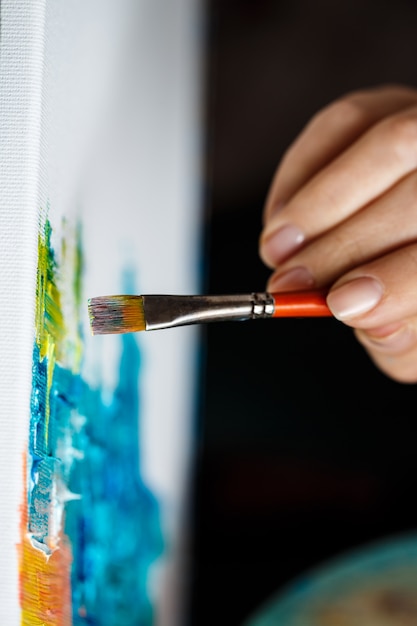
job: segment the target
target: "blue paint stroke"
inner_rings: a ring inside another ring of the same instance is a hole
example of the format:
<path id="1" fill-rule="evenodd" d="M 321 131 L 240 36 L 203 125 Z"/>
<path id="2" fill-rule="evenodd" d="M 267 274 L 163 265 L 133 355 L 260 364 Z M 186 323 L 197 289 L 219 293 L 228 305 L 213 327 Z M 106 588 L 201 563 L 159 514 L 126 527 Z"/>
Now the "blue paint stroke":
<path id="1" fill-rule="evenodd" d="M 70 492 L 81 494 L 81 499 L 68 502 L 65 530 L 71 541 L 74 558 L 72 575 L 73 621 L 75 626 L 87 625 L 102 626 L 147 626 L 153 623 L 152 603 L 149 598 L 149 569 L 163 549 L 158 503 L 141 478 L 139 471 L 139 440 L 138 425 L 139 403 L 137 383 L 140 366 L 140 357 L 136 342 L 131 334 L 122 337 L 123 348 L 120 366 L 120 379 L 110 403 L 103 403 L 101 390 L 92 390 L 79 378 L 74 379 L 66 370 L 57 370 L 57 386 L 68 404 L 78 404 L 78 414 L 86 416 L 86 424 L 73 439 L 75 447 L 84 452 L 84 458 L 74 461 L 69 484 Z"/>
<path id="2" fill-rule="evenodd" d="M 140 403 L 138 382 L 141 368 L 140 352 L 134 335 L 123 335 L 119 368 L 119 381 L 110 399 L 103 400 L 104 388 L 91 388 L 79 373 L 54 361 L 48 364 L 48 355 L 42 356 L 36 340 L 33 353 L 33 379 L 29 441 L 28 496 L 28 529 L 34 543 L 48 554 L 57 546 L 51 546 L 50 537 L 56 535 L 56 526 L 64 521 L 64 533 L 70 542 L 73 558 L 71 575 L 73 626 L 150 626 L 154 621 L 154 603 L 149 592 L 149 571 L 164 549 L 158 502 L 141 478 L 140 465 L 139 432 Z M 46 281 L 55 281 L 57 268 L 51 261 L 52 273 Z M 48 250 L 53 261 L 53 250 Z M 50 242 L 48 230 L 47 247 Z"/>
<path id="3" fill-rule="evenodd" d="M 49 508 L 54 482 L 58 478 L 69 491 L 65 514 L 65 533 L 70 541 L 73 554 L 72 578 L 73 626 L 89 625 L 94 626 L 147 626 L 153 624 L 153 607 L 148 588 L 149 568 L 163 551 L 163 544 L 158 503 L 140 476 L 138 418 L 139 413 L 138 378 L 140 367 L 140 354 L 133 335 L 126 335 L 121 339 L 123 347 L 120 365 L 120 379 L 110 402 L 102 400 L 102 389 L 92 389 L 81 377 L 58 365 L 55 366 L 50 398 L 49 445 L 45 450 L 44 414 L 46 361 L 37 360 L 36 389 L 32 398 L 33 407 L 31 436 L 32 446 L 32 474 L 36 476 L 36 484 L 32 492 L 29 518 L 31 531 L 36 540 L 43 544 L 48 534 Z M 66 448 L 59 458 L 57 452 L 66 442 L 73 450 Z M 80 499 L 71 500 L 71 494 L 78 494 Z"/>

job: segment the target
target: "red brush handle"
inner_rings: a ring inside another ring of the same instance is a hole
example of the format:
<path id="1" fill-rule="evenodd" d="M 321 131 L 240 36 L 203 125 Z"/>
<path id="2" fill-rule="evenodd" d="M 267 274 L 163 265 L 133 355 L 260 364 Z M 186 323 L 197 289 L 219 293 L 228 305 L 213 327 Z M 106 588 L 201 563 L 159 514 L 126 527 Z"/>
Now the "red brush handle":
<path id="1" fill-rule="evenodd" d="M 272 317 L 320 317 L 333 316 L 326 303 L 326 293 L 319 291 L 308 291 L 306 292 L 294 292 L 271 294 L 274 300 L 275 305 L 275 309 Z"/>

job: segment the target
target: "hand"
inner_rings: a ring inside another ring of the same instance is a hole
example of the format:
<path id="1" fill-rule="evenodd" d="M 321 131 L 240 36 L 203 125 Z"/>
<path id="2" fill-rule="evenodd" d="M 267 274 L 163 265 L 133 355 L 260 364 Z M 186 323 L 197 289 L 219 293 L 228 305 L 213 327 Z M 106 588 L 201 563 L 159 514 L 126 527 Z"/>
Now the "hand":
<path id="1" fill-rule="evenodd" d="M 324 287 L 329 289 L 328 304 L 335 317 L 355 329 L 356 336 L 379 368 L 389 376 L 401 382 L 417 382 L 417 90 L 399 86 L 386 86 L 353 93 L 333 103 L 315 116 L 285 154 L 274 178 L 267 198 L 264 215 L 264 227 L 260 242 L 260 254 L 265 263 L 275 270 L 268 283 L 269 291 L 283 291 Z"/>

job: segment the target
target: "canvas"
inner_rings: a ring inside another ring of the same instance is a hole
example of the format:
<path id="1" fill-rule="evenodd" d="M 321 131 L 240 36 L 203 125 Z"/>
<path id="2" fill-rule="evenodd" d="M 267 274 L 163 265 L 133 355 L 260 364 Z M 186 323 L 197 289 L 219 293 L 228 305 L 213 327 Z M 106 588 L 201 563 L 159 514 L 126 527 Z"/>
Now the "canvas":
<path id="1" fill-rule="evenodd" d="M 1 2 L 0 69 L 0 309 L 2 328 L 0 343 L 0 532 L 2 539 L 0 578 L 0 622 L 10 625 L 115 625 L 181 624 L 186 570 L 189 482 L 192 468 L 198 334 L 194 327 L 136 335 L 93 337 L 90 332 L 86 298 L 115 293 L 193 293 L 199 289 L 200 245 L 200 156 L 201 6 L 191 0 L 162 1 L 140 0 L 6 0 Z"/>

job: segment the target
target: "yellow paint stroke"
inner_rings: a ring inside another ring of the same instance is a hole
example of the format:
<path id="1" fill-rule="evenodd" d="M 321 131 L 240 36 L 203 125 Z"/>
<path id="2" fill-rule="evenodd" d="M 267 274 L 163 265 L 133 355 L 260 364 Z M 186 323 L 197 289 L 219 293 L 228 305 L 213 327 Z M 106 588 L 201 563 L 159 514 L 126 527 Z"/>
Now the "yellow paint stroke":
<path id="1" fill-rule="evenodd" d="M 65 335 L 65 328 L 62 310 L 60 293 L 56 281 L 56 263 L 50 247 L 51 229 L 49 221 L 46 221 L 44 228 L 40 230 L 38 238 L 38 269 L 37 273 L 36 310 L 35 327 L 36 325 L 36 341 L 40 351 L 41 360 L 53 351 L 57 359 L 60 360 L 60 345 Z"/>
<path id="2" fill-rule="evenodd" d="M 69 626 L 72 622 L 70 572 L 72 559 L 71 550 L 63 535 L 59 535 L 59 546 L 49 555 L 42 549 L 35 546 L 31 537 L 27 532 L 27 506 L 25 506 L 22 516 L 22 541 L 19 547 L 20 581 L 20 598 L 22 610 L 21 619 L 21 626 Z"/>
<path id="3" fill-rule="evenodd" d="M 47 360 L 47 387 L 45 412 L 46 438 L 45 444 L 48 445 L 48 440 L 50 411 L 49 400 L 56 359 L 60 360 L 60 349 L 62 353 L 62 341 L 65 335 L 65 329 L 60 294 L 55 278 L 56 272 L 56 262 L 50 247 L 51 229 L 50 222 L 46 220 L 44 227 L 40 229 L 38 237 L 38 261 L 36 295 L 35 335 L 40 354 L 41 362 L 46 356 Z"/>
<path id="4" fill-rule="evenodd" d="M 81 279 L 78 275 L 74 277 L 73 272 L 81 272 L 81 246 L 77 240 L 73 246 L 66 244 L 61 251 L 71 268 L 60 263 L 59 274 L 67 291 L 69 320 L 76 319 L 76 328 L 70 320 L 71 329 L 66 326 L 61 291 L 58 284 L 57 264 L 51 244 L 51 224 L 45 219 L 38 236 L 38 263 L 36 293 L 35 326 L 35 342 L 39 352 L 39 361 L 45 363 L 46 371 L 46 387 L 44 413 L 43 448 L 46 452 L 49 448 L 51 410 L 50 397 L 56 364 L 67 366 L 72 372 L 80 368 L 82 342 L 79 325 L 79 313 L 77 309 L 80 301 Z M 26 491 L 22 508 L 21 529 L 21 542 L 18 547 L 20 580 L 21 626 L 69 626 L 72 622 L 71 593 L 71 572 L 72 554 L 70 544 L 63 531 L 64 518 L 61 519 L 61 528 L 51 530 L 51 525 L 44 543 L 39 543 L 30 530 L 32 520 L 29 520 L 29 493 Z M 28 458 L 25 454 L 25 471 L 30 475 L 31 467 L 27 464 Z M 48 503 L 51 513 L 58 504 L 52 501 Z M 56 485 L 57 477 L 52 475 L 52 487 Z M 77 289 L 76 293 L 68 289 L 68 285 Z M 45 480 L 40 473 L 37 480 Z M 50 489 L 51 485 L 46 484 L 45 488 Z"/>
<path id="5" fill-rule="evenodd" d="M 67 295 L 69 295 L 69 301 L 61 301 L 62 310 L 64 311 L 65 325 L 65 350 L 64 354 L 60 354 L 60 359 L 65 358 L 68 363 L 64 363 L 61 359 L 60 364 L 65 364 L 74 373 L 80 373 L 83 354 L 83 339 L 81 329 L 81 317 L 83 292 L 82 287 L 82 280 L 84 268 L 84 260 L 81 242 L 82 237 L 81 226 L 78 222 L 76 227 L 71 229 L 64 219 L 63 229 L 67 235 L 61 239 L 61 251 L 60 276 L 63 285 L 67 286 Z"/>

